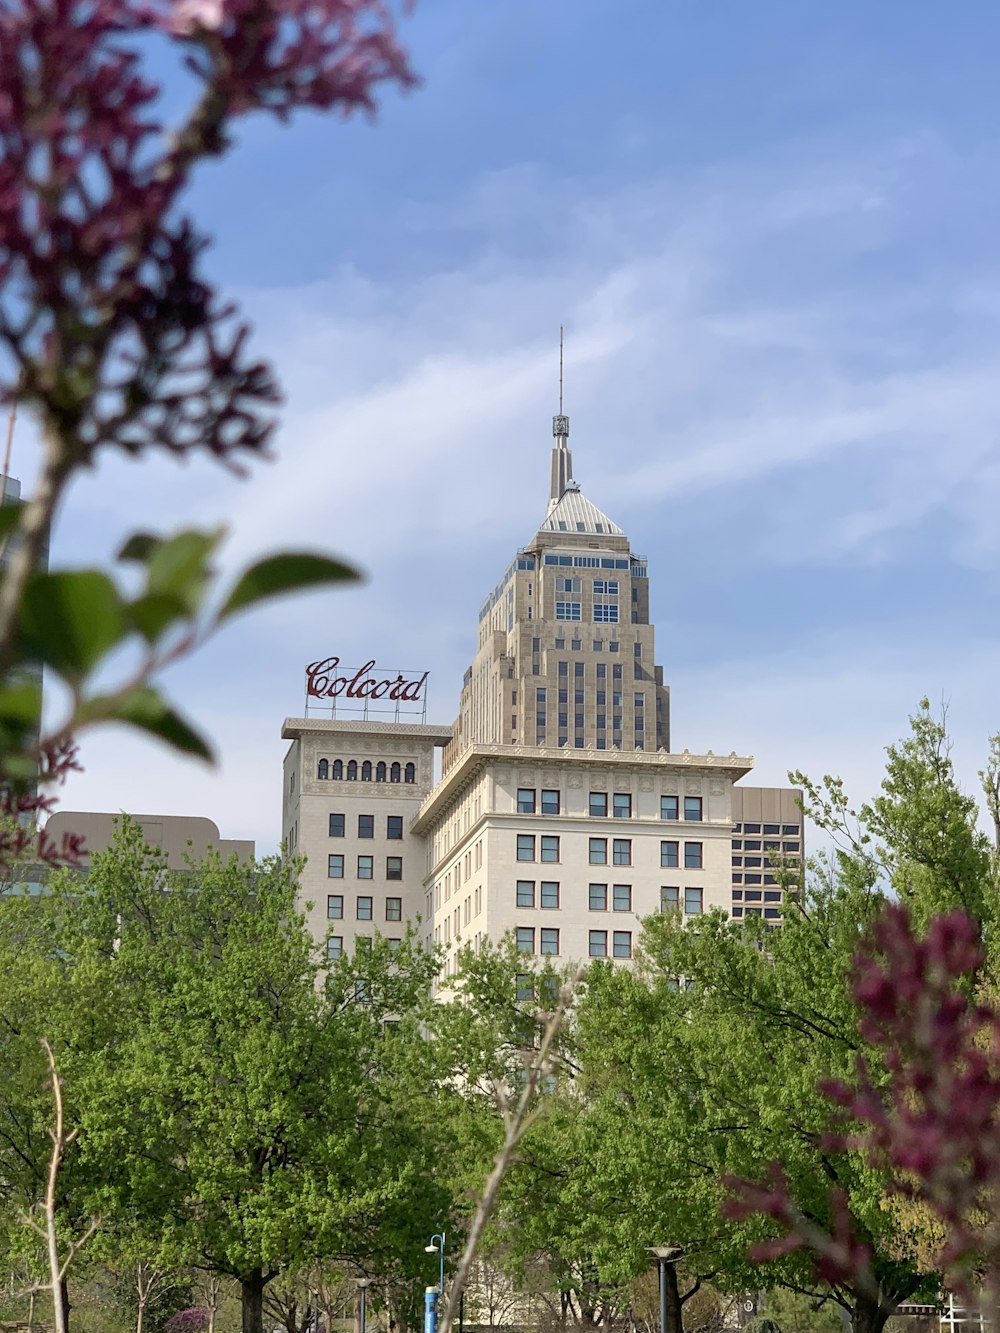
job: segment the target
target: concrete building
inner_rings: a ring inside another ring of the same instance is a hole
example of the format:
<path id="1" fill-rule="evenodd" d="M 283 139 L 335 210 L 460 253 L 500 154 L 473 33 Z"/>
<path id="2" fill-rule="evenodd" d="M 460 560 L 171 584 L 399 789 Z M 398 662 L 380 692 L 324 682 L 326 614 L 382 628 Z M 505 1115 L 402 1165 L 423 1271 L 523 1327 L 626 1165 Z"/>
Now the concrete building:
<path id="1" fill-rule="evenodd" d="M 225 861 L 234 854 L 241 860 L 254 858 L 255 846 L 253 840 L 222 839 L 217 825 L 210 819 L 198 816 L 151 815 L 137 814 L 129 817 L 141 827 L 146 844 L 164 851 L 170 869 L 185 869 L 185 855 L 200 858 L 210 852 L 217 852 Z M 46 825 L 47 834 L 58 844 L 67 832 L 84 837 L 86 850 L 82 863 L 86 868 L 93 853 L 107 848 L 112 842 L 121 814 L 59 810 L 50 816 Z"/>
<path id="2" fill-rule="evenodd" d="M 780 893 L 763 842 L 791 856 L 802 853 L 801 818 L 794 791 L 737 787 L 753 767 L 752 757 L 670 752 L 670 695 L 655 657 L 647 565 L 619 526 L 586 498 L 572 477 L 568 418 L 555 417 L 548 510 L 532 540 L 518 551 L 480 610 L 476 653 L 462 684 L 459 716 L 449 729 L 399 719 L 372 722 L 367 707 L 383 688 L 367 668 L 322 680 L 324 699 L 333 696 L 329 717 L 286 718 L 281 735 L 292 742 L 284 766 L 283 835 L 288 850 L 308 857 L 302 891 L 312 927 L 334 955 L 373 932 L 399 939 L 406 922 L 417 923 L 424 942 L 444 947 L 447 971 L 455 969 L 459 947 L 513 933 L 523 953 L 562 959 L 632 958 L 642 917 L 663 909 L 692 916 L 714 908 L 780 919 Z M 351 720 L 337 703 L 353 689 L 363 701 L 363 716 Z M 440 748 L 441 776 L 435 778 L 435 752 Z"/>

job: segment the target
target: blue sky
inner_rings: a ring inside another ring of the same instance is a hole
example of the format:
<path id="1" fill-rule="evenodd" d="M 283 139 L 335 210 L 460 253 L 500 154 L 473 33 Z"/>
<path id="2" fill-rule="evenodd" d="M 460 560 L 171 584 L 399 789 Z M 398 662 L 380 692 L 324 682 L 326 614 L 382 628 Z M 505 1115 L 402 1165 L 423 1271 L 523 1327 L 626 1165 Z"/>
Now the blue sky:
<path id="1" fill-rule="evenodd" d="M 65 807 L 204 814 L 269 850 L 279 837 L 281 719 L 302 712 L 302 664 L 322 655 L 431 669 L 430 720 L 451 721 L 475 640 L 477 606 L 544 514 L 560 323 L 566 324 L 566 391 L 577 480 L 649 558 L 658 658 L 673 689 L 674 747 L 755 754 L 758 782 L 780 783 L 789 767 L 843 774 L 860 798 L 877 785 L 883 752 L 923 692 L 948 703 L 961 776 L 970 786 L 1000 712 L 995 690 L 1000 644 L 1000 252 L 1000 97 L 995 72 L 1000 9 L 971 0 L 951 12 L 933 3 L 699 5 L 647 0 L 422 0 L 402 28 L 424 86 L 409 95 L 388 92 L 376 124 L 307 116 L 290 128 L 248 123 L 232 158 L 200 177 L 193 201 L 217 238 L 210 267 L 255 322 L 257 347 L 273 358 L 288 393 L 275 461 L 240 484 L 203 459 L 138 464 L 108 458 L 76 484 L 55 539 L 55 561 L 107 559 L 127 530 L 227 521 L 232 563 L 276 546 L 311 545 L 350 555 L 369 573 L 364 588 L 302 598 L 240 621 L 164 683 L 220 741 L 221 766 L 205 771 L 115 729 L 89 737 Z M 30 432 L 22 433 L 14 470 L 32 476 Z"/>

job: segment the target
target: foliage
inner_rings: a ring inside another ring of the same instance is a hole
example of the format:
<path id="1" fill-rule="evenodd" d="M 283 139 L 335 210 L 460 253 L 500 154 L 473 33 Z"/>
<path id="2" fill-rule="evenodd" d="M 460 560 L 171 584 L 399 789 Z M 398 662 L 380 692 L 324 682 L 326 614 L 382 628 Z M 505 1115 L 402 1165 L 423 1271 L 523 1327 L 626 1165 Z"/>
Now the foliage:
<path id="1" fill-rule="evenodd" d="M 43 455 L 37 490 L 25 505 L 4 504 L 0 517 L 0 814 L 15 822 L 0 838 L 0 849 L 16 857 L 25 847 L 25 817 L 51 807 L 50 788 L 76 764 L 74 738 L 85 726 L 115 720 L 138 728 L 183 752 L 209 758 L 209 744 L 160 693 L 156 678 L 237 612 L 273 595 L 356 577 L 347 564 L 307 552 L 278 554 L 259 561 L 220 594 L 212 566 L 223 532 L 184 530 L 162 538 L 136 533 L 122 544 L 119 559 L 138 566 L 138 587 L 127 591 L 102 568 L 45 570 L 40 561 L 72 478 L 107 448 L 137 455 L 159 447 L 181 457 L 201 448 L 232 468 L 238 458 L 262 456 L 273 431 L 278 392 L 271 371 L 248 352 L 249 330 L 210 285 L 201 267 L 208 239 L 183 209 L 196 168 L 230 150 L 236 125 L 255 112 L 287 120 L 297 109 L 373 110 L 375 89 L 387 80 L 406 87 L 415 82 L 381 0 L 103 0 L 12 0 L 0 7 L 0 48 L 5 53 L 0 113 L 0 401 L 28 409 L 40 426 Z M 70 703 L 64 716 L 41 736 L 41 667 L 62 679 Z M 153 74 L 172 59 L 187 75 L 188 101 L 171 85 L 169 98 Z M 56 849 L 42 837 L 37 850 L 42 860 L 75 855 L 72 844 Z"/>

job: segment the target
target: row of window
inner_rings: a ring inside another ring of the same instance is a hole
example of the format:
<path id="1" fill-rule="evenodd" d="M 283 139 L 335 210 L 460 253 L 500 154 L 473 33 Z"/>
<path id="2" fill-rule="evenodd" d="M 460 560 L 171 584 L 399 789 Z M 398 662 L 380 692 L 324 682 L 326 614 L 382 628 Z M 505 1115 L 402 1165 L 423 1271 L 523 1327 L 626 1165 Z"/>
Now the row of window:
<path id="1" fill-rule="evenodd" d="M 360 764 L 354 759 L 345 762 L 339 758 L 329 762 L 325 757 L 318 762 L 317 777 L 324 780 L 370 781 L 398 783 L 402 781 L 408 784 L 415 784 L 415 764 L 411 762 L 401 765 L 398 761 L 387 765 L 383 760 L 374 764 L 367 759 Z"/>
<path id="2" fill-rule="evenodd" d="M 734 851 L 782 851 L 786 853 L 799 853 L 801 846 L 799 839 L 782 841 L 773 840 L 762 840 L 758 838 L 753 839 L 733 839 L 731 844 Z"/>
<path id="3" fill-rule="evenodd" d="M 560 837 L 556 835 L 517 834 L 516 859 L 520 862 L 558 863 L 560 859 Z M 632 838 L 618 838 L 590 837 L 588 852 L 589 865 L 609 864 L 609 841 L 611 854 L 611 865 L 632 866 Z M 667 868 L 678 868 L 681 864 L 681 843 L 677 840 L 660 840 L 660 866 Z M 702 869 L 704 864 L 704 846 L 702 842 L 684 841 L 683 846 L 683 866 L 687 869 Z"/>
<path id="4" fill-rule="evenodd" d="M 561 904 L 560 883 L 555 881 L 537 881 L 518 880 L 516 886 L 516 906 L 520 909 L 558 910 Z M 588 888 L 588 907 L 590 911 L 633 912 L 633 887 L 628 884 L 589 883 Z M 660 911 L 680 911 L 682 904 L 685 915 L 700 915 L 703 911 L 704 891 L 700 886 L 660 886 Z M 759 893 L 747 897 L 761 898 Z M 764 899 L 773 900 L 769 892 Z M 774 895 L 775 900 L 780 900 L 780 895 Z"/>
<path id="5" fill-rule="evenodd" d="M 632 957 L 632 931 L 590 930 L 588 946 L 590 957 L 610 957 L 628 959 Z M 522 954 L 535 955 L 537 942 L 537 953 L 543 956 L 558 956 L 560 952 L 560 932 L 558 928 L 537 928 L 518 926 L 516 930 L 517 949 Z M 609 955 L 609 934 L 611 942 L 611 952 Z"/>
<path id="6" fill-rule="evenodd" d="M 362 839 L 373 839 L 375 835 L 375 816 L 371 814 L 358 814 L 357 819 L 357 838 Z M 385 835 L 387 840 L 403 840 L 403 815 L 388 815 L 386 819 L 386 831 Z M 329 837 L 344 837 L 346 833 L 346 816 L 342 813 L 329 813 Z"/>
<path id="7" fill-rule="evenodd" d="M 356 900 L 356 920 L 373 921 L 373 897 L 369 895 L 357 895 Z M 338 920 L 344 918 L 344 894 L 329 894 L 327 898 L 327 919 Z M 395 922 L 402 921 L 402 897 L 386 897 L 385 902 L 385 920 Z"/>
<path id="8" fill-rule="evenodd" d="M 787 825 L 752 823 L 735 823 L 732 827 L 732 833 L 756 834 L 790 836 L 798 836 L 800 832 L 800 826 L 796 824 Z"/>
<path id="9" fill-rule="evenodd" d="M 555 581 L 556 593 L 575 594 L 582 592 L 582 579 L 578 576 L 558 576 Z M 619 579 L 593 579 L 593 594 L 619 596 Z"/>
<path id="10" fill-rule="evenodd" d="M 370 880 L 374 878 L 374 857 L 370 855 L 358 855 L 357 860 L 357 880 Z M 401 856 L 387 856 L 385 876 L 388 881 L 398 881 L 403 879 L 403 862 Z M 341 854 L 329 854 L 328 859 L 328 878 L 341 879 L 345 877 L 345 856 Z"/>
<path id="11" fill-rule="evenodd" d="M 621 558 L 562 555 L 548 554 L 543 557 L 543 564 L 547 566 L 553 565 L 566 567 L 615 569 L 626 570 L 630 569 L 630 560 Z M 560 523 L 560 530 L 566 530 L 566 524 Z"/>
<path id="12" fill-rule="evenodd" d="M 531 814 L 560 815 L 560 791 L 552 789 L 542 789 L 540 794 L 533 788 L 518 788 L 516 809 L 518 814 Z M 591 791 L 589 795 L 588 812 L 591 817 L 608 817 L 609 813 L 614 819 L 630 819 L 633 813 L 632 796 L 628 793 L 611 793 L 610 802 L 608 793 Z M 688 822 L 703 822 L 703 798 L 694 796 L 684 796 L 683 801 L 683 821 Z M 680 796 L 666 795 L 660 797 L 660 818 L 664 821 L 678 821 L 680 817 Z"/>

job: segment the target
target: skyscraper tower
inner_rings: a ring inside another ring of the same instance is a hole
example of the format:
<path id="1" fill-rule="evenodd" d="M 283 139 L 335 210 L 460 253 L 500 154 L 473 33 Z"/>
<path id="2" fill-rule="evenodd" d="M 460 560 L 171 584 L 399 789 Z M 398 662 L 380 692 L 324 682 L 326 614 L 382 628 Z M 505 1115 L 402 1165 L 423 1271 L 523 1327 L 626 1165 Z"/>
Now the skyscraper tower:
<path id="1" fill-rule="evenodd" d="M 498 584 L 479 610 L 478 651 L 464 678 L 455 743 L 445 755 L 445 768 L 467 744 L 482 743 L 645 751 L 670 750 L 669 690 L 654 659 L 654 629 L 649 620 L 649 588 L 646 559 L 633 553 L 624 531 L 585 496 L 573 478 L 568 416 L 554 416 L 549 499 L 546 514 L 534 538 L 516 554 Z"/>

